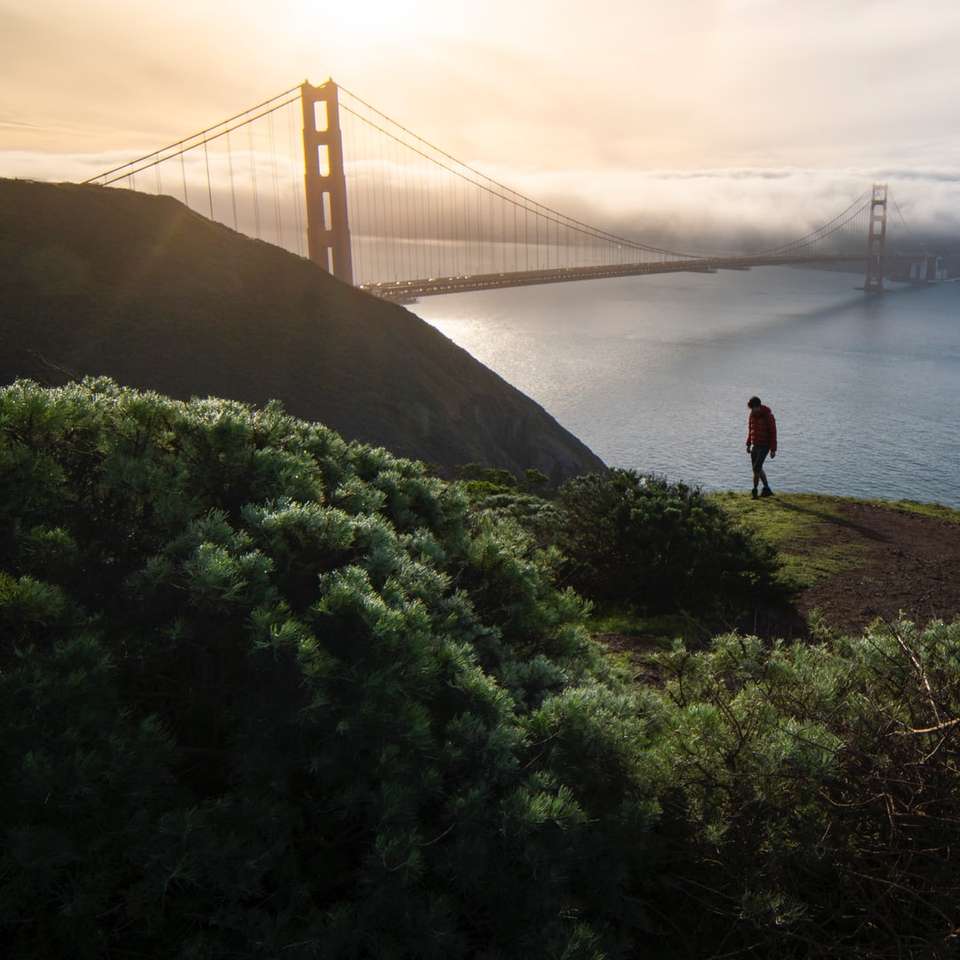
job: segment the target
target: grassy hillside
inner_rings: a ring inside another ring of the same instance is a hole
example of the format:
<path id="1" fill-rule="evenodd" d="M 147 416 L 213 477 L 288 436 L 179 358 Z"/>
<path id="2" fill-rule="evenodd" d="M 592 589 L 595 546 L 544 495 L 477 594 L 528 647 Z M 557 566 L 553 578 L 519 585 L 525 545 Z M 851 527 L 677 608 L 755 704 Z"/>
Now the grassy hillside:
<path id="1" fill-rule="evenodd" d="M 349 288 L 301 258 L 265 243 L 252 240 L 194 214 L 174 199 L 96 187 L 0 180 L 0 384 L 25 376 L 53 386 L 79 375 L 108 375 L 122 382 L 179 397 L 218 395 L 258 403 L 278 398 L 292 414 L 326 423 L 349 438 L 386 446 L 395 452 L 450 468 L 468 462 L 482 462 L 516 471 L 533 466 L 556 480 L 601 467 L 599 459 L 541 408 L 412 313 Z"/>

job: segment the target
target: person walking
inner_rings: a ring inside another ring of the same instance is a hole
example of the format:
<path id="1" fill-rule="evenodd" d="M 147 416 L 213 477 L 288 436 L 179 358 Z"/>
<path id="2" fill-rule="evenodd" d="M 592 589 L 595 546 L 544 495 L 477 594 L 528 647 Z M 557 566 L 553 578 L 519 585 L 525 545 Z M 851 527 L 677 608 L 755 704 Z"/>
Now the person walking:
<path id="1" fill-rule="evenodd" d="M 747 401 L 750 412 L 748 418 L 748 430 L 746 442 L 746 450 L 751 457 L 753 472 L 753 481 L 752 496 L 755 500 L 758 496 L 758 483 L 762 482 L 763 488 L 759 496 L 768 497 L 773 495 L 764 470 L 763 465 L 768 454 L 771 459 L 775 459 L 777 448 L 777 431 L 775 418 L 770 408 L 762 403 L 759 397 L 753 396 Z"/>

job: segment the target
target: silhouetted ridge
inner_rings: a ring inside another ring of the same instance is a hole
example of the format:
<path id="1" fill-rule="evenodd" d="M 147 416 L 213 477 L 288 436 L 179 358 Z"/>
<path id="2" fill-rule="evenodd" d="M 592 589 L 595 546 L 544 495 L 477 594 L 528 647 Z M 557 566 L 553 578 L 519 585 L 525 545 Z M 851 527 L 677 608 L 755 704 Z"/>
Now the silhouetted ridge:
<path id="1" fill-rule="evenodd" d="M 95 187 L 0 180 L 0 384 L 27 376 L 51 385 L 85 374 L 105 374 L 127 384 L 177 396 L 218 395 L 259 403 L 278 398 L 292 414 L 327 424 L 349 438 L 382 445 L 399 454 L 435 462 L 445 469 L 474 460 L 515 471 L 534 466 L 556 479 L 602 468 L 601 461 L 539 406 L 412 313 L 344 285 L 309 262 L 269 244 L 253 240 L 195 214 L 173 198 Z"/>

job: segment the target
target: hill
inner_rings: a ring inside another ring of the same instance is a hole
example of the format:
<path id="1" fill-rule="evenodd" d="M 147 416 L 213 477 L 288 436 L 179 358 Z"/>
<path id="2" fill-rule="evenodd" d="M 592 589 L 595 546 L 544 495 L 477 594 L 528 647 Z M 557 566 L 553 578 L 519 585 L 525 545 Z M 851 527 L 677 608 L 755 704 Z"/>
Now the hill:
<path id="1" fill-rule="evenodd" d="M 534 466 L 555 480 L 602 468 L 602 461 L 539 406 L 412 313 L 344 285 L 309 262 L 272 245 L 253 240 L 195 214 L 174 199 L 99 187 L 0 180 L 0 385 L 24 376 L 52 386 L 83 375 L 107 375 L 121 382 L 179 397 L 218 395 L 259 404 L 277 398 L 293 415 L 325 423 L 347 437 L 387 447 L 396 453 L 438 464 L 446 473 L 459 464 L 478 461 L 517 472 Z"/>

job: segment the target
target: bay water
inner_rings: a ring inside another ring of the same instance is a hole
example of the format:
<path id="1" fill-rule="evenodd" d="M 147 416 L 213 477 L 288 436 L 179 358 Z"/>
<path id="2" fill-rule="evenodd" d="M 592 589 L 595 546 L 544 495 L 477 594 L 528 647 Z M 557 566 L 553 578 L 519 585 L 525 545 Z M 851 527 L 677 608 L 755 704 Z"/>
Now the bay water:
<path id="1" fill-rule="evenodd" d="M 780 451 L 766 469 L 774 490 L 809 491 L 864 497 L 906 498 L 960 507 L 960 282 L 928 286 L 893 285 L 884 295 L 868 295 L 856 288 L 863 278 L 853 273 L 776 267 L 711 274 L 672 274 L 567 283 L 424 298 L 411 309 L 544 407 L 610 465 L 656 473 L 710 489 L 750 489 L 751 475 L 745 447 L 748 398 L 755 393 L 775 411 Z"/>

